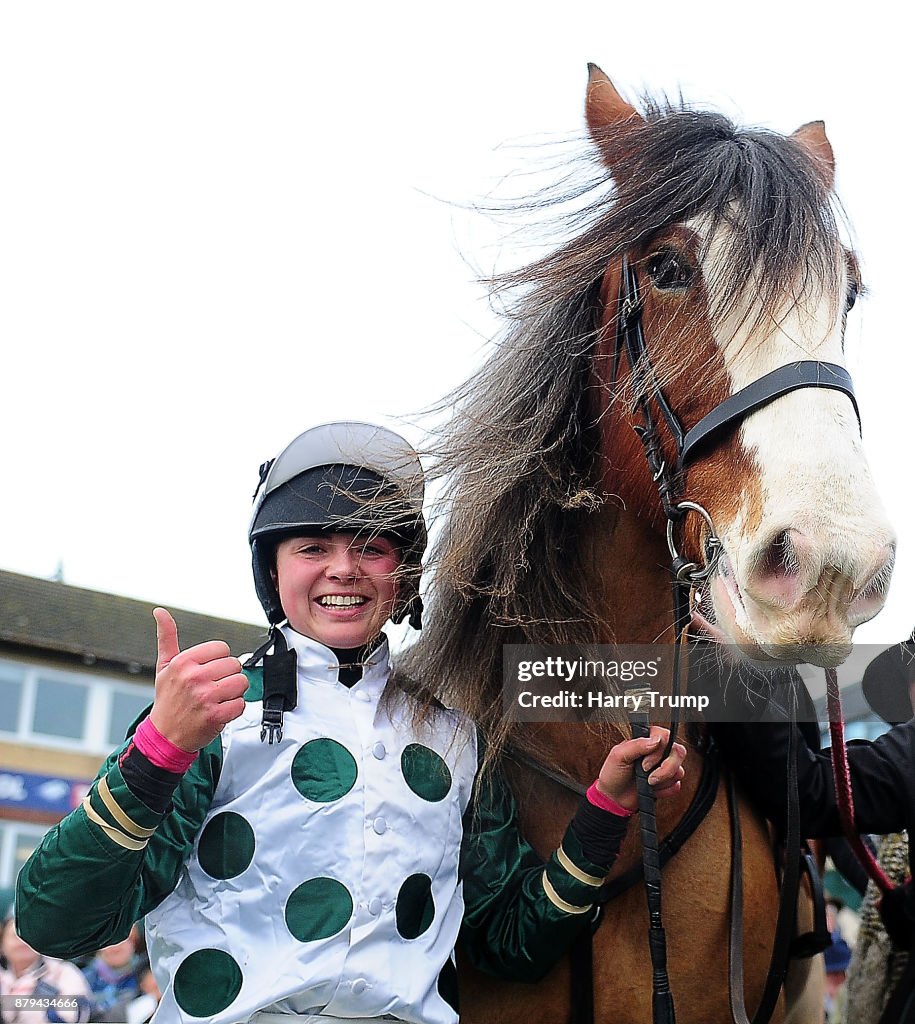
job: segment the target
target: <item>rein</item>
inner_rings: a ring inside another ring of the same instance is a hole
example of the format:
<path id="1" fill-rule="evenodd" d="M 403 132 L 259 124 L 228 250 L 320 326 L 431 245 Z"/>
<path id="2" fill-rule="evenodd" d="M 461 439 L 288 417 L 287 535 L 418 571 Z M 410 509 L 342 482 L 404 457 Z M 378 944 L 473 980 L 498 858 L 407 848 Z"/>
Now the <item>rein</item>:
<path id="1" fill-rule="evenodd" d="M 615 382 L 624 357 L 628 363 L 636 397 L 631 411 L 642 420 L 633 427 L 640 440 L 667 522 L 667 538 L 671 561 L 674 649 L 670 735 L 661 760 L 670 754 L 678 729 L 682 641 L 691 616 L 691 598 L 695 587 L 705 582 L 716 569 L 722 547 L 709 514 L 699 503 L 682 500 L 683 475 L 690 461 L 713 447 L 754 412 L 796 390 L 807 387 L 836 389 L 850 397 L 860 426 L 860 416 L 850 375 L 838 364 L 808 359 L 779 367 L 722 401 L 689 430 L 685 430 L 658 380 L 650 359 L 642 325 L 643 304 L 636 270 L 625 252 L 621 259 L 616 338 L 612 376 Z M 650 921 L 649 938 L 653 991 L 653 1024 L 675 1024 L 675 1009 L 669 983 L 661 909 L 661 886 L 654 795 L 640 762 L 636 771 L 644 873 Z M 685 559 L 676 548 L 675 534 L 691 511 L 704 518 L 707 530 L 703 545 L 704 565 Z M 752 1024 L 763 1024 L 772 1013 L 784 978 L 784 969 L 775 962 L 783 959 L 777 940 L 762 1005 Z M 658 423 L 664 421 L 677 451 L 673 467 L 664 457 Z M 742 964 L 739 977 L 735 978 L 732 953 L 732 980 L 740 984 L 740 1008 L 736 1007 L 736 993 L 731 992 L 732 1010 L 737 1024 L 748 1022 L 742 1006 Z M 783 889 L 797 886 L 798 863 L 789 848 Z M 789 925 L 781 923 L 787 898 L 781 900 L 776 932 L 778 941 Z M 646 725 L 633 721 L 634 736 Z M 652 406 L 657 408 L 659 419 L 652 415 Z M 799 830 L 795 850 L 800 847 Z"/>
<path id="2" fill-rule="evenodd" d="M 603 884 L 596 894 L 594 911 L 588 928 L 573 943 L 570 960 L 571 1006 L 570 1024 L 593 1024 L 593 937 L 602 922 L 606 905 L 645 878 L 645 860 L 636 863 L 626 871 Z M 687 810 L 671 831 L 657 846 L 657 875 L 695 832 L 714 804 L 720 779 L 720 761 L 717 748 L 712 741 L 706 750 L 699 784 Z M 584 797 L 588 788 L 566 775 L 546 766 L 525 752 L 509 745 L 506 753 L 509 758 L 569 792 Z"/>

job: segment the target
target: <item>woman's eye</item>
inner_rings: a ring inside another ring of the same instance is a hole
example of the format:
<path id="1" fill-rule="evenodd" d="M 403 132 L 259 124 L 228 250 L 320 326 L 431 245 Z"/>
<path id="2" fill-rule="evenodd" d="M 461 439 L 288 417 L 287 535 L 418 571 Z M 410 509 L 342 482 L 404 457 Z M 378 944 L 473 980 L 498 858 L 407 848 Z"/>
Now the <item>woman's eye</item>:
<path id="1" fill-rule="evenodd" d="M 672 250 L 662 250 L 649 257 L 646 264 L 647 272 L 654 286 L 660 290 L 670 290 L 685 289 L 691 285 L 695 275 L 695 271 L 682 255 Z"/>

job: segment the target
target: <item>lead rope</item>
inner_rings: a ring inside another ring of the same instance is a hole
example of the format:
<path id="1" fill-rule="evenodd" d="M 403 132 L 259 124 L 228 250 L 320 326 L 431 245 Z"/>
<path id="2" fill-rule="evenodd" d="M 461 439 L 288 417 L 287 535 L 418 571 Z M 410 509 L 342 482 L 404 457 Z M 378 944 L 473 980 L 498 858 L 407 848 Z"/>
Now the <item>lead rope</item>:
<path id="1" fill-rule="evenodd" d="M 709 446 L 759 408 L 796 389 L 810 387 L 835 389 L 847 394 L 861 423 L 850 377 L 843 366 L 808 359 L 777 368 L 726 399 L 685 433 L 655 374 L 646 345 L 641 320 L 643 303 L 639 293 L 638 276 L 625 252 L 620 262 L 620 279 L 617 300 L 617 328 L 611 379 L 615 382 L 624 355 L 628 361 L 635 394 L 632 413 L 641 415 L 642 423 L 633 425 L 643 449 L 667 522 L 667 539 L 672 561 L 675 642 L 672 698 L 679 696 L 681 643 L 690 615 L 689 588 L 702 582 L 712 573 L 722 548 L 707 510 L 694 502 L 677 500 L 686 463 L 702 448 Z M 704 517 L 708 530 L 704 546 L 705 563 L 704 569 L 680 556 L 674 543 L 674 533 L 691 510 Z M 654 1001 L 656 1006 L 655 1024 L 674 1020 L 666 968 L 666 951 L 662 928 L 656 945 L 650 937 L 653 974 L 662 989 Z M 637 770 L 640 817 L 646 860 L 646 888 L 649 884 L 646 840 L 658 848 L 653 793 Z M 675 468 L 666 462 L 651 408 L 652 401 L 670 431 L 677 452 Z M 660 880 L 658 876 L 655 896 L 648 891 L 653 934 L 655 913 L 660 928 Z M 679 713 L 675 703 L 669 738 L 662 757 L 667 758 L 675 742 Z M 783 892 L 793 874 L 799 875 L 799 860 L 789 854 L 786 861 Z M 768 1002 L 775 959 L 774 952 L 764 1002 Z M 753 1023 L 758 1024 L 762 1017 L 758 1010 Z"/>
<path id="2" fill-rule="evenodd" d="M 836 788 L 837 803 L 840 820 L 845 837 L 859 862 L 883 895 L 893 891 L 895 887 L 871 852 L 862 841 L 854 824 L 854 807 L 849 768 L 844 736 L 844 723 L 837 674 L 834 669 L 826 669 L 825 673 L 832 762 Z"/>

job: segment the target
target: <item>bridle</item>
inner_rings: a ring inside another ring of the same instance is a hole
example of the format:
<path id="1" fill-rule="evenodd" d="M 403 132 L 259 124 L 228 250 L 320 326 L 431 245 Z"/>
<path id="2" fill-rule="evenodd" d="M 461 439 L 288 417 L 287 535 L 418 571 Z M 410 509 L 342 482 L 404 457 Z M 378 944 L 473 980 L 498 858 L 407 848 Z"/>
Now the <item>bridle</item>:
<path id="1" fill-rule="evenodd" d="M 685 430 L 655 374 L 642 327 L 643 306 L 637 273 L 626 253 L 621 258 L 612 382 L 616 382 L 624 358 L 628 365 L 635 396 L 631 413 L 640 420 L 634 424 L 667 522 L 666 531 L 671 563 L 674 645 L 672 692 L 673 717 L 664 758 L 670 753 L 677 733 L 682 641 L 691 616 L 691 593 L 715 572 L 722 547 L 710 515 L 702 505 L 683 497 L 684 474 L 690 463 L 716 446 L 754 412 L 800 388 L 826 388 L 842 392 L 851 400 L 860 426 L 860 416 L 849 372 L 837 364 L 809 359 L 780 366 L 725 399 L 691 427 Z M 649 916 L 649 946 L 652 968 L 654 1024 L 675 1024 L 675 1013 L 666 964 L 666 942 L 661 915 L 661 884 L 654 794 L 640 762 L 636 769 L 644 874 Z M 772 962 L 761 1004 L 753 1018 L 753 1024 L 764 1024 L 775 1008 L 787 964 L 788 929 L 800 876 L 799 857 L 793 856 L 800 846 L 796 767 L 792 745 L 789 769 L 789 844 L 782 889 Z M 703 565 L 683 557 L 675 538 L 691 511 L 704 519 Z M 748 1021 L 742 1002 L 742 965 L 733 962 L 740 954 L 732 942 L 732 1013 L 739 1024 Z M 673 442 L 677 458 L 673 466 L 665 459 L 659 427 L 662 421 Z M 632 720 L 633 735 L 647 735 L 648 722 Z M 732 901 L 735 890 L 733 877 L 739 867 L 739 855 L 732 863 Z M 735 1002 L 735 987 L 739 989 L 739 1005 Z"/>
<path id="2" fill-rule="evenodd" d="M 860 426 L 860 415 L 850 374 L 838 364 L 816 360 L 804 360 L 783 365 L 763 376 L 722 401 L 686 431 L 659 382 L 653 367 L 642 327 L 643 304 L 636 271 L 626 253 L 621 259 L 616 336 L 612 378 L 615 383 L 624 356 L 629 365 L 635 396 L 632 412 L 642 418 L 634 427 L 639 438 L 668 523 L 668 538 L 675 575 L 686 583 L 704 581 L 714 569 L 717 550 L 705 552 L 705 567 L 701 569 L 680 559 L 672 542 L 674 530 L 691 510 L 699 512 L 707 522 L 714 549 L 721 547 L 711 527 L 711 517 L 699 504 L 681 501 L 683 473 L 691 462 L 721 441 L 750 415 L 779 398 L 802 388 L 823 388 L 841 391 L 851 400 Z M 657 408 L 674 442 L 677 463 L 671 467 L 664 458 L 656 419 L 652 414 L 652 404 Z"/>

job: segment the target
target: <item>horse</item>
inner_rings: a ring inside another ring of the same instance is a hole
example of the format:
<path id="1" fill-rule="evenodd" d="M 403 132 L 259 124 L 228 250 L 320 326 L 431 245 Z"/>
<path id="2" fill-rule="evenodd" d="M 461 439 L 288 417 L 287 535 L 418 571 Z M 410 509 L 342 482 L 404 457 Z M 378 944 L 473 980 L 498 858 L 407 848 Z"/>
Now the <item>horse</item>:
<path id="1" fill-rule="evenodd" d="M 489 360 L 444 402 L 454 412 L 430 443 L 447 513 L 435 551 L 424 633 L 407 655 L 405 671 L 437 688 L 478 721 L 488 740 L 487 759 L 502 762 L 518 803 L 521 831 L 544 858 L 558 844 L 578 798 L 527 764 L 530 758 L 584 785 L 593 780 L 611 742 L 627 733 L 611 723 L 517 723 L 501 702 L 503 644 L 670 643 L 674 638 L 666 519 L 674 522 L 677 554 L 705 566 L 713 526 L 721 547 L 693 609 L 693 624 L 758 663 L 835 665 L 848 655 L 853 629 L 881 608 L 892 569 L 895 540 L 867 467 L 850 389 L 807 386 L 773 395 L 703 440 L 683 466 L 663 402 L 687 430 L 744 388 L 784 366 L 826 366 L 843 375 L 845 320 L 862 283 L 834 191 L 834 156 L 822 122 L 807 122 L 790 136 L 738 127 L 722 114 L 646 96 L 636 109 L 597 66 L 590 66 L 585 109 L 597 190 L 578 194 L 571 233 L 551 252 L 494 279 L 509 319 Z M 729 818 L 725 787 L 720 783 L 709 812 L 663 872 L 671 988 L 681 1024 L 729 1021 L 727 957 Z M 594 1021 L 639 1024 L 651 1019 L 645 894 L 637 885 L 611 902 L 593 940 Z M 738 795 L 743 851 L 745 993 L 750 1014 L 759 1002 L 772 945 L 778 882 L 765 821 Z M 568 956 L 535 986 L 501 982 L 461 964 L 461 1013 L 467 1024 L 554 1024 L 570 1019 L 570 960 Z M 688 731 L 688 774 L 680 795 L 658 806 L 658 833 L 669 834 L 693 800 L 709 748 L 703 727 Z M 646 350 L 626 361 L 619 339 L 633 304 L 623 277 L 634 273 Z M 628 869 L 640 856 L 639 838 L 631 827 L 612 877 Z M 646 458 L 644 409 L 654 421 L 654 459 Z M 679 505 L 684 496 L 703 505 L 707 518 Z M 656 477 L 668 480 L 667 512 Z"/>

